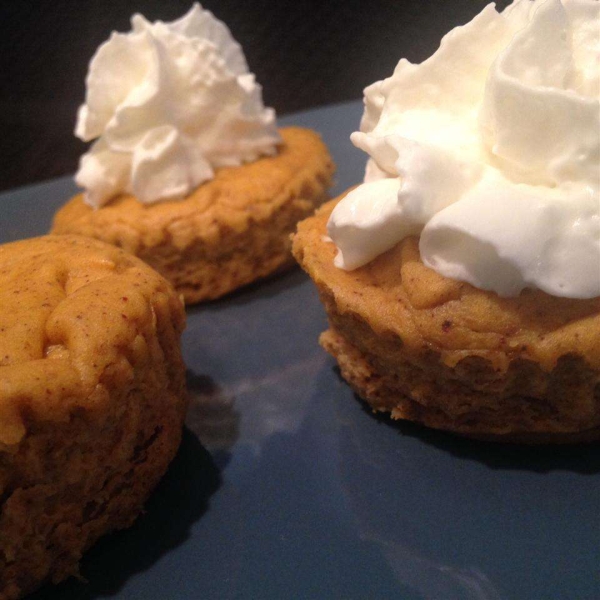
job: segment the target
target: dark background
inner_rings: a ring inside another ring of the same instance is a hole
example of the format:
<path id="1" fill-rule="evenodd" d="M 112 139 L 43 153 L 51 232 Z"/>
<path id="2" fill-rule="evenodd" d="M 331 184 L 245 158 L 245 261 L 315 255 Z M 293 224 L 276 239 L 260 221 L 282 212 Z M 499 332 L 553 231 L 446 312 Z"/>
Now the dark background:
<path id="1" fill-rule="evenodd" d="M 393 0 L 353 1 L 281 0 L 208 0 L 202 4 L 227 24 L 244 49 L 250 67 L 262 85 L 265 103 L 283 114 L 325 104 L 361 98 L 364 86 L 390 75 L 401 56 L 419 63 L 435 51 L 443 34 L 453 27 L 468 21 L 488 3 L 484 0 L 437 0 L 423 1 Z M 72 0 L 32 1 L 3 0 L 0 4 L 0 190 L 74 172 L 86 146 L 72 135 L 77 108 L 84 100 L 84 82 L 88 63 L 98 45 L 107 39 L 112 30 L 129 31 L 129 17 L 139 11 L 150 20 L 170 21 L 183 15 L 191 6 L 190 0 L 142 0 L 135 2 L 120 0 Z"/>

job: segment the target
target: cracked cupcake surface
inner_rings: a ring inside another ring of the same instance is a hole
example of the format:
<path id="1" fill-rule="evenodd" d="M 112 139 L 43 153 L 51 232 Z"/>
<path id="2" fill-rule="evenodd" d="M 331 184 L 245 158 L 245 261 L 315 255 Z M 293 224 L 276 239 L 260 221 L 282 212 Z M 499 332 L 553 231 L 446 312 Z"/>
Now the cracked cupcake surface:
<path id="1" fill-rule="evenodd" d="M 168 282 L 138 259 L 106 243 L 78 236 L 49 236 L 0 245 L 0 599 L 16 599 L 48 580 L 56 582 L 76 573 L 82 553 L 106 532 L 130 526 L 140 512 L 148 495 L 161 478 L 179 445 L 186 404 L 184 369 L 179 342 L 186 321 L 182 303 Z"/>
<path id="2" fill-rule="evenodd" d="M 55 216 L 52 232 L 80 234 L 104 240 L 137 255 L 168 279 L 188 303 L 217 298 L 242 286 L 293 265 L 289 238 L 298 221 L 312 214 L 328 197 L 328 190 L 332 183 L 334 165 L 326 147 L 316 133 L 306 129 L 290 127 L 279 130 L 283 141 L 276 156 L 262 158 L 245 165 L 216 169 L 214 179 L 204 183 L 183 200 L 144 204 L 131 195 L 121 195 L 108 204 L 96 210 L 88 206 L 81 194 L 70 200 Z"/>
<path id="3" fill-rule="evenodd" d="M 336 248 L 326 237 L 326 223 L 340 198 L 323 205 L 316 215 L 300 223 L 292 245 L 296 259 L 316 284 L 329 318 L 329 329 L 320 337 L 322 346 L 337 359 L 342 375 L 358 394 L 376 410 L 390 413 L 393 418 L 414 421 L 432 427 L 481 438 L 523 442 L 576 442 L 600 438 L 600 298 L 576 299 L 555 297 L 541 291 L 526 290 L 516 297 L 506 298 L 439 275 L 421 263 L 417 238 L 410 236 L 363 267 L 348 272 L 334 266 Z"/>

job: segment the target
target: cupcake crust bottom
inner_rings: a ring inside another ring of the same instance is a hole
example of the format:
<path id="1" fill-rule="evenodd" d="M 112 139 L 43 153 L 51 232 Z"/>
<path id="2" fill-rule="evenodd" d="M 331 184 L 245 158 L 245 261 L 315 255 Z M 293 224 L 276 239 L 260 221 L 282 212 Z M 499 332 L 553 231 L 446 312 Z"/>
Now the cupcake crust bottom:
<path id="1" fill-rule="evenodd" d="M 329 329 L 320 336 L 320 345 L 336 359 L 342 376 L 357 394 L 367 402 L 375 412 L 389 412 L 392 419 L 412 421 L 430 427 L 481 440 L 529 444 L 565 444 L 600 441 L 600 427 L 577 431 L 565 431 L 563 426 L 554 419 L 555 412 L 550 404 L 541 403 L 535 399 L 517 395 L 507 398 L 499 399 L 483 395 L 478 396 L 468 389 L 461 393 L 454 389 L 448 390 L 451 397 L 451 405 L 459 408 L 458 412 L 449 412 L 448 395 L 436 393 L 428 397 L 423 396 L 423 382 L 411 375 L 411 364 L 405 364 L 394 372 L 386 372 L 373 359 L 362 352 L 335 330 Z"/>

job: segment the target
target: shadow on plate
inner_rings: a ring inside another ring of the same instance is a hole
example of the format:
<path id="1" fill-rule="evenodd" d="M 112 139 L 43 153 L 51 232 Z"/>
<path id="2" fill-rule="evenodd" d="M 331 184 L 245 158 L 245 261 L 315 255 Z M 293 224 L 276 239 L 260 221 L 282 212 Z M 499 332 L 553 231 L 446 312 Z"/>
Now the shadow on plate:
<path id="1" fill-rule="evenodd" d="M 190 529 L 208 509 L 210 497 L 220 486 L 220 475 L 210 455 L 193 433 L 185 428 L 181 446 L 169 469 L 146 504 L 145 511 L 129 529 L 113 533 L 100 540 L 82 559 L 80 572 L 86 583 L 72 578 L 56 586 L 48 585 L 28 597 L 29 600 L 87 600 L 116 595 L 128 579 L 135 574 L 148 570 L 160 557 L 181 544 L 188 538 Z"/>
<path id="2" fill-rule="evenodd" d="M 548 444 L 532 445 L 484 441 L 467 438 L 451 433 L 428 428 L 422 425 L 406 421 L 392 420 L 387 413 L 377 413 L 358 395 L 354 393 L 354 398 L 360 403 L 364 411 L 372 419 L 397 430 L 400 434 L 418 439 L 460 458 L 481 462 L 492 468 L 526 470 L 543 473 L 556 470 L 571 471 L 586 474 L 594 474 L 600 472 L 600 443 L 574 444 Z M 340 380 L 344 381 L 337 366 L 333 369 Z"/>
<path id="3" fill-rule="evenodd" d="M 587 591 L 597 587 L 597 517 L 598 479 L 590 474 L 600 472 L 600 449 L 596 446 L 520 446 L 471 440 L 409 423 L 391 420 L 386 414 L 374 414 L 369 406 L 358 398 L 342 380 L 331 376 L 338 370 L 329 364 L 319 381 L 315 396 L 331 396 L 339 429 L 336 471 L 358 534 L 376 560 L 382 579 L 394 577 L 398 584 L 409 588 L 417 597 L 450 600 L 504 600 L 520 598 L 599 598 Z M 573 568 L 573 543 L 577 548 L 577 569 Z"/>

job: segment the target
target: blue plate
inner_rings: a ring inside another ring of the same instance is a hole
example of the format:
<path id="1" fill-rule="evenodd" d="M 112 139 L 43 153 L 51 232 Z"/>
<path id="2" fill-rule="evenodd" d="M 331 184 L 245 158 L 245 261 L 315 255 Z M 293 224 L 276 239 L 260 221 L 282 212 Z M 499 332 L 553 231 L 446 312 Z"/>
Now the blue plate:
<path id="1" fill-rule="evenodd" d="M 340 378 L 334 362 L 316 343 L 327 322 L 313 285 L 298 269 L 282 276 L 245 289 L 225 299 L 190 309 L 183 345 L 193 400 L 181 450 L 133 528 L 104 538 L 83 558 L 81 573 L 89 583 L 72 580 L 40 590 L 32 599 L 206 600 L 259 599 L 596 600 L 600 598 L 600 446 L 522 448 L 479 443 L 374 416 Z M 68 178 L 0 195 L 0 234 L 2 242 L 47 232 L 53 212 L 76 190 Z M 351 146 L 347 136 L 358 127 L 362 107 L 356 102 L 306 112 L 281 119 L 282 123 L 309 126 L 321 132 L 338 165 L 336 193 L 361 180 L 365 157 Z"/>

